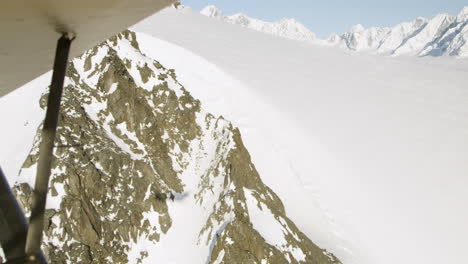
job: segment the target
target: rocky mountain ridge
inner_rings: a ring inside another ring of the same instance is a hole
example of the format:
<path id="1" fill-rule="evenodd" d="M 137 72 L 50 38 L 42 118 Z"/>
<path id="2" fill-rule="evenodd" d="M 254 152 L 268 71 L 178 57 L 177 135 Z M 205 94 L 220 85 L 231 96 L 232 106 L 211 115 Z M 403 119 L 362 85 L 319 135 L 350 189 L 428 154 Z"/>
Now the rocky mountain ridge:
<path id="1" fill-rule="evenodd" d="M 240 131 L 223 118 L 214 116 L 204 111 L 200 104 L 178 81 L 174 70 L 168 69 L 139 50 L 138 35 L 127 30 L 91 50 L 69 63 L 59 125 L 47 211 L 43 249 L 50 263 L 316 263 L 341 263 L 333 255 L 313 244 L 286 216 L 286 211 L 279 197 L 263 183 L 242 141 Z M 31 184 L 35 176 L 40 133 L 16 180 L 14 190 L 27 214 L 31 196 Z M 41 106 L 45 105 L 46 93 L 41 100 Z"/>

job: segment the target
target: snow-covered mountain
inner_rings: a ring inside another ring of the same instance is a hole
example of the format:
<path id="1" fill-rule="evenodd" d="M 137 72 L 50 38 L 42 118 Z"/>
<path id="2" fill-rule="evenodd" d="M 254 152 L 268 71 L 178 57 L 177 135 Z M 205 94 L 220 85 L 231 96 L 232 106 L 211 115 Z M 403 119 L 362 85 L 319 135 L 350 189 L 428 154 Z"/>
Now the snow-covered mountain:
<path id="1" fill-rule="evenodd" d="M 140 42 L 152 43 L 151 37 L 141 36 L 130 31 L 125 31 L 87 52 L 69 64 L 58 132 L 47 207 L 45 235 L 43 249 L 50 263 L 205 263 L 297 263 L 341 264 L 332 254 L 321 249 L 305 236 L 287 216 L 280 198 L 264 184 L 243 143 L 240 131 L 224 118 L 210 114 L 202 108 L 202 103 L 194 98 L 177 80 L 176 71 L 167 68 L 140 50 Z M 37 133 L 31 150 L 18 175 L 10 172 L 9 179 L 22 207 L 28 212 L 37 164 L 40 133 Z M 46 91 L 47 86 L 41 87 L 42 82 L 34 82 L 22 88 L 31 91 L 37 89 Z M 47 93 L 38 101 L 29 103 L 45 105 Z"/>
<path id="2" fill-rule="evenodd" d="M 431 19 L 419 18 L 409 22 L 405 22 L 392 27 L 377 27 L 365 28 L 359 24 L 352 27 L 349 31 L 339 35 L 334 34 L 326 39 L 322 40 L 317 39 L 314 34 L 303 25 L 293 19 L 284 19 L 278 22 L 266 22 L 240 14 L 225 16 L 219 9 L 214 6 L 208 6 L 200 12 L 204 15 L 267 33 L 302 41 L 311 41 L 316 44 L 337 46 L 347 50 L 361 52 L 368 52 L 377 54 L 397 56 L 403 55 L 420 56 L 443 56 L 468 57 L 468 7 L 465 7 L 458 15 L 454 16 L 447 14 L 440 14 Z"/>
<path id="3" fill-rule="evenodd" d="M 337 45 L 350 50 L 357 51 L 368 51 L 374 53 L 397 56 L 402 55 L 429 56 L 449 56 L 464 57 L 468 56 L 468 7 L 465 7 L 458 15 L 454 16 L 447 14 L 440 14 L 431 19 L 419 18 L 413 21 L 402 23 L 390 28 L 386 27 L 382 28 L 374 27 L 366 29 L 360 25 L 354 26 L 350 31 L 338 36 L 332 36 L 326 41 L 333 45 Z"/>
<path id="4" fill-rule="evenodd" d="M 302 24 L 294 19 L 288 19 L 286 18 L 276 22 L 267 22 L 257 19 L 249 17 L 247 15 L 240 13 L 228 16 L 225 16 L 222 11 L 213 5 L 209 5 L 202 10 L 201 13 L 206 16 L 211 17 L 233 24 L 238 25 L 254 30 L 278 36 L 296 40 L 305 41 L 314 41 L 316 38 L 315 34 L 311 32 Z"/>

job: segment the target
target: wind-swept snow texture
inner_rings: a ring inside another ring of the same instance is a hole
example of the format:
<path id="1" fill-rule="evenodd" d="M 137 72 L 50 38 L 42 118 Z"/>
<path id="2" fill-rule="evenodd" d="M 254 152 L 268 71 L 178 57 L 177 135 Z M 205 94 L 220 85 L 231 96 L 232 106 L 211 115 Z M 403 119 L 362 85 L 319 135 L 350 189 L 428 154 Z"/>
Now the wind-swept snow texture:
<path id="1" fill-rule="evenodd" d="M 390 58 L 360 54 L 350 54 L 328 47 L 312 46 L 306 43 L 285 40 L 208 18 L 188 9 L 175 10 L 169 9 L 140 23 L 133 29 L 163 40 L 142 41 L 142 50 L 178 72 L 179 79 L 195 97 L 200 98 L 208 112 L 222 115 L 241 128 L 245 144 L 251 154 L 253 162 L 267 184 L 282 198 L 288 213 L 302 231 L 324 248 L 331 249 L 344 263 L 367 264 L 421 263 L 430 264 L 465 262 L 468 257 L 466 246 L 468 242 L 468 191 L 468 89 L 468 66 L 466 61 L 446 58 Z"/>
<path id="2" fill-rule="evenodd" d="M 326 39 L 317 39 L 313 33 L 303 25 L 293 19 L 286 19 L 276 22 L 266 22 L 240 14 L 226 16 L 217 8 L 211 5 L 204 8 L 200 13 L 206 16 L 215 18 L 232 24 L 239 25 L 255 30 L 291 39 L 311 42 L 315 44 L 337 46 L 346 50 L 396 56 L 402 55 L 431 56 L 445 56 L 468 57 L 468 5 L 458 15 L 454 16 L 446 14 L 440 14 L 431 19 L 419 18 L 409 22 L 405 22 L 392 27 L 377 27 L 365 28 L 359 24 L 354 26 L 347 32 L 340 35 L 334 34 Z"/>

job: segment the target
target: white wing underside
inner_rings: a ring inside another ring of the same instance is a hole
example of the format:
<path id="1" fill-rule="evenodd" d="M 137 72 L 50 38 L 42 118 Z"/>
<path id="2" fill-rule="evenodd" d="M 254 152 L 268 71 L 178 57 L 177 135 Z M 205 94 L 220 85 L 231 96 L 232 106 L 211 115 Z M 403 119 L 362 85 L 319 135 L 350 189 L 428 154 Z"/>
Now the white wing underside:
<path id="1" fill-rule="evenodd" d="M 52 66 L 55 53 L 56 42 L 62 32 L 73 32 L 77 37 L 72 46 L 71 57 L 76 56 L 111 36 L 125 29 L 146 17 L 170 5 L 175 0 L 82 0 L 78 1 L 72 0 L 4 0 L 0 12 L 0 30 L 1 34 L 0 49 L 0 98 L 31 80 L 50 70 Z"/>

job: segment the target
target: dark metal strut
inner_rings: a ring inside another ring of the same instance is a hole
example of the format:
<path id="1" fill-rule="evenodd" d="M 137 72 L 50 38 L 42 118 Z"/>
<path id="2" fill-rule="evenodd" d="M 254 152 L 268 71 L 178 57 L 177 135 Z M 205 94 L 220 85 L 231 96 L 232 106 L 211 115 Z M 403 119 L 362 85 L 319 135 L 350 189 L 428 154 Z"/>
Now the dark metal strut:
<path id="1" fill-rule="evenodd" d="M 39 152 L 39 156 L 35 186 L 33 193 L 30 221 L 26 239 L 25 250 L 26 256 L 29 261 L 36 261 L 41 252 L 41 245 L 43 232 L 46 201 L 48 190 L 48 186 L 53 158 L 53 151 L 54 141 L 56 134 L 57 127 L 64 82 L 68 60 L 69 52 L 73 37 L 67 34 L 63 34 L 57 43 L 52 79 L 48 99 L 46 117 L 43 126 L 41 137 L 41 142 Z"/>

